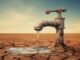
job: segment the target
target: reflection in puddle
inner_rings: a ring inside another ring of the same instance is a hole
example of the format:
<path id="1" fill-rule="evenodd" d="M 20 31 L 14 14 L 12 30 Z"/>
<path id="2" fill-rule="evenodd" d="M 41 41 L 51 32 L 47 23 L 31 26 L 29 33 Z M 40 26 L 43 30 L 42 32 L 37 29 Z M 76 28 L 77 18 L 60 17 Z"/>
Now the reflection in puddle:
<path id="1" fill-rule="evenodd" d="M 35 46 L 31 47 L 20 47 L 22 48 L 18 47 L 15 47 L 7 49 L 8 52 L 14 54 L 30 54 L 43 53 L 51 53 L 51 52 L 47 47 L 41 46 Z"/>

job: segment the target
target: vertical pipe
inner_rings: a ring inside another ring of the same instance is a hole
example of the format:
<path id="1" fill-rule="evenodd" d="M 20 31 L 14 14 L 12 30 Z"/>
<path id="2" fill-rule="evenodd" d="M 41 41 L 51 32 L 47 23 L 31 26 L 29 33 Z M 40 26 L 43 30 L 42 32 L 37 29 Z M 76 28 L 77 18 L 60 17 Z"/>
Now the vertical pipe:
<path id="1" fill-rule="evenodd" d="M 64 39 L 63 29 L 58 29 L 57 35 L 58 33 L 58 39 L 61 45 L 62 43 L 63 45 Z"/>
<path id="2" fill-rule="evenodd" d="M 62 18 L 56 18 L 61 21 L 60 22 L 60 23 L 58 27 L 56 27 L 56 45 L 54 46 L 61 46 L 59 45 L 64 46 L 65 46 L 64 41 L 64 18 L 60 17 Z"/>
<path id="3" fill-rule="evenodd" d="M 60 46 L 60 45 L 64 46 L 64 34 L 63 29 L 56 29 L 56 46 Z"/>

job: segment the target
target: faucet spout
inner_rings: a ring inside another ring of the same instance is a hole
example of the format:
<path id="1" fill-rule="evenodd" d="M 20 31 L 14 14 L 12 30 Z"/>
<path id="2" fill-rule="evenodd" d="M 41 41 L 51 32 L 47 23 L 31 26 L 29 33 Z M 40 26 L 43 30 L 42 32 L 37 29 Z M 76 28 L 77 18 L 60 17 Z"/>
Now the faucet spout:
<path id="1" fill-rule="evenodd" d="M 38 25 L 34 27 L 34 30 L 39 31 L 40 31 L 44 28 L 43 27 L 49 26 L 54 27 L 58 26 L 57 22 L 53 21 L 42 21 L 42 22 L 38 24 Z"/>

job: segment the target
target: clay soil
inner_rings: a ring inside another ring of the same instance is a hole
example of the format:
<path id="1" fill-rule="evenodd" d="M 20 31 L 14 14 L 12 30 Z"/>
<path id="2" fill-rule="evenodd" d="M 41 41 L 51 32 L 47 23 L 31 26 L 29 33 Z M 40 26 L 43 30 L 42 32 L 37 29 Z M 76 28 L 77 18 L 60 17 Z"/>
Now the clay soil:
<path id="1" fill-rule="evenodd" d="M 75 51 L 74 55 L 71 54 L 68 56 L 62 53 L 57 54 L 53 55 L 39 54 L 37 54 L 33 56 L 29 55 L 30 56 L 26 55 L 23 55 L 19 56 L 21 55 L 16 55 L 8 54 L 5 50 L 11 47 L 19 47 L 34 46 L 38 45 L 43 46 L 47 46 L 49 48 L 53 48 L 54 45 L 56 40 L 56 35 L 54 34 L 40 34 L 39 40 L 37 37 L 37 34 L 32 34 L 18 33 L 0 33 L 0 60 L 80 60 L 80 34 L 78 33 L 69 33 L 65 34 L 64 39 L 66 41 L 64 41 L 66 45 L 74 48 L 76 52 Z"/>

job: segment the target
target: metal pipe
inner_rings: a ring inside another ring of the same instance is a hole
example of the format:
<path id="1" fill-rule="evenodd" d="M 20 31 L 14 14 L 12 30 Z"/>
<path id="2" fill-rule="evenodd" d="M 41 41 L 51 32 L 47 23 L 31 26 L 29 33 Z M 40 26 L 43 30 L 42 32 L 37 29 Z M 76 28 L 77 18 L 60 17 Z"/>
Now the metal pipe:
<path id="1" fill-rule="evenodd" d="M 43 27 L 49 26 L 54 27 L 56 28 L 59 24 L 57 22 L 53 21 L 42 21 L 42 22 L 38 24 L 38 25 L 33 28 L 35 29 L 33 30 L 40 31 L 44 28 Z"/>

